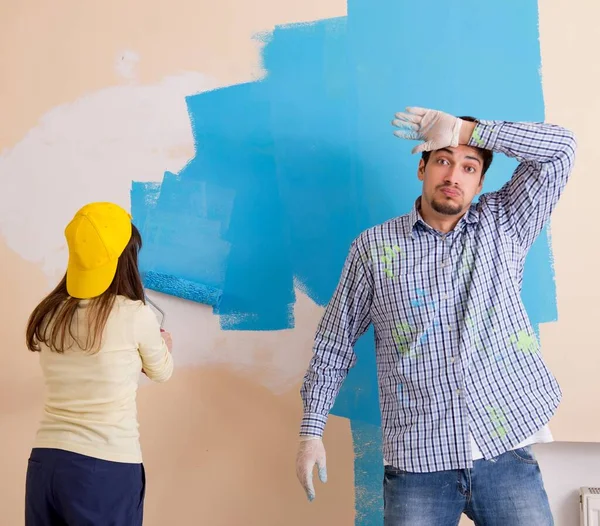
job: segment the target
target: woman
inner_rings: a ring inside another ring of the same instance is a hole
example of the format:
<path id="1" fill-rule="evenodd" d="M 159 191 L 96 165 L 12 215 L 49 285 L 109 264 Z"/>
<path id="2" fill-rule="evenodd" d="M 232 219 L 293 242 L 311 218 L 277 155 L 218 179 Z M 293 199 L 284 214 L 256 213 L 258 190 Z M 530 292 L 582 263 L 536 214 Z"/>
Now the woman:
<path id="1" fill-rule="evenodd" d="M 66 275 L 57 286 L 35 309 L 29 319 L 26 336 L 29 350 L 40 353 L 40 362 L 46 385 L 44 412 L 28 463 L 26 483 L 26 526 L 74 525 L 131 526 L 142 524 L 145 489 L 145 476 L 140 446 L 136 410 L 136 393 L 141 369 L 152 381 L 163 382 L 169 379 L 173 371 L 170 334 L 161 331 L 153 311 L 145 304 L 143 287 L 138 269 L 138 253 L 142 245 L 141 237 L 127 212 L 114 203 L 90 203 L 78 211 L 64 231 L 70 253 Z"/>

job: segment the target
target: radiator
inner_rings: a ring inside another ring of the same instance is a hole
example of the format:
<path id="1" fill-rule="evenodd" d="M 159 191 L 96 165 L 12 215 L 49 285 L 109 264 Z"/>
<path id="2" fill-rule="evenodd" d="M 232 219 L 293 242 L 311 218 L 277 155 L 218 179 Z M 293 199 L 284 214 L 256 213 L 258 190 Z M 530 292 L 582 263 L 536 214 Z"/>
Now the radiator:
<path id="1" fill-rule="evenodd" d="M 580 487 L 580 526 L 600 526 L 600 487 Z"/>

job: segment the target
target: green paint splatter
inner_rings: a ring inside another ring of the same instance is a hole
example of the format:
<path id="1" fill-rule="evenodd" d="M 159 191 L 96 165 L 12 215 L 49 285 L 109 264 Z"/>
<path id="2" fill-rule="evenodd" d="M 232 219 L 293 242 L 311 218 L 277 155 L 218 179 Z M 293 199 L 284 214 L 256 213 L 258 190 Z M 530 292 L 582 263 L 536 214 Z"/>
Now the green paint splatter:
<path id="1" fill-rule="evenodd" d="M 387 245 L 382 248 L 388 257 L 392 258 L 397 254 L 401 254 L 402 250 L 399 246 L 395 245 Z"/>
<path id="2" fill-rule="evenodd" d="M 384 264 L 384 271 L 388 278 L 393 279 L 395 276 L 393 272 L 393 268 L 394 260 L 405 257 L 404 251 L 397 245 L 384 245 L 371 251 L 371 257 L 373 262 L 380 262 Z M 380 256 L 380 250 L 384 252 Z"/>
<path id="3" fill-rule="evenodd" d="M 528 331 L 522 330 L 510 337 L 510 342 L 514 344 L 519 351 L 528 354 L 532 354 L 538 352 L 539 346 L 536 338 L 532 335 L 528 334 Z"/>
<path id="4" fill-rule="evenodd" d="M 472 136 L 475 142 L 481 147 L 485 146 L 484 145 L 484 142 L 480 136 L 478 131 L 476 127 L 473 131 Z"/>
<path id="5" fill-rule="evenodd" d="M 506 436 L 507 432 L 506 428 L 507 420 L 502 409 L 494 407 L 488 406 L 486 408 L 491 421 L 494 426 L 496 436 L 502 438 Z"/>
<path id="6" fill-rule="evenodd" d="M 412 331 L 412 326 L 405 322 L 395 324 L 397 325 L 392 331 L 392 336 L 397 347 L 399 354 L 404 357 L 415 357 L 419 355 L 416 352 L 411 350 L 411 345 L 412 339 L 411 335 Z"/>

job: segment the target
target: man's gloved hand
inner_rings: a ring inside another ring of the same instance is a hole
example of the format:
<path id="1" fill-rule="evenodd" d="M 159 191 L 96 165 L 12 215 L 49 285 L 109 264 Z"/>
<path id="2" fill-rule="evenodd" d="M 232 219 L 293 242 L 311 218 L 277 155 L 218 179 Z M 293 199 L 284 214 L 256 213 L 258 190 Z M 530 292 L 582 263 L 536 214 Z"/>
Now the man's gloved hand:
<path id="1" fill-rule="evenodd" d="M 459 145 L 459 139 L 461 127 L 463 120 L 443 112 L 434 110 L 416 107 L 408 107 L 405 112 L 400 112 L 396 114 L 392 124 L 401 129 L 393 132 L 398 137 L 413 140 L 423 140 L 424 142 L 413 148 L 412 153 L 419 153 L 425 151 L 431 151 L 446 147 L 455 147 Z"/>
<path id="2" fill-rule="evenodd" d="M 313 467 L 317 464 L 319 478 L 323 483 L 327 482 L 326 459 L 326 455 L 324 445 L 322 439 L 318 437 L 306 436 L 301 436 L 296 462 L 296 474 L 306 493 L 309 501 L 315 500 L 315 492 L 313 484 Z"/>

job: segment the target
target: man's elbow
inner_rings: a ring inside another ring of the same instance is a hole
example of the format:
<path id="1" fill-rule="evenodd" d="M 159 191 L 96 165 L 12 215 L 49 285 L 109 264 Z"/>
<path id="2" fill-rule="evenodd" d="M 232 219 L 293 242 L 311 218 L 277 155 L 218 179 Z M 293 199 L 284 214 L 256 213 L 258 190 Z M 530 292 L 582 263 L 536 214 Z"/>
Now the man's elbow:
<path id="1" fill-rule="evenodd" d="M 565 147 L 573 156 L 577 149 L 577 139 L 574 132 L 568 129 L 564 129 L 565 139 Z"/>
<path id="2" fill-rule="evenodd" d="M 574 133 L 570 130 L 563 128 L 561 142 L 562 146 L 557 157 L 560 161 L 563 171 L 570 174 L 574 166 L 577 147 L 577 141 Z"/>

